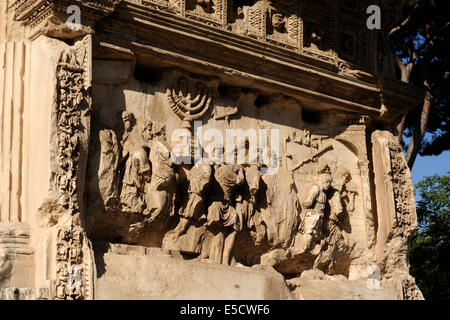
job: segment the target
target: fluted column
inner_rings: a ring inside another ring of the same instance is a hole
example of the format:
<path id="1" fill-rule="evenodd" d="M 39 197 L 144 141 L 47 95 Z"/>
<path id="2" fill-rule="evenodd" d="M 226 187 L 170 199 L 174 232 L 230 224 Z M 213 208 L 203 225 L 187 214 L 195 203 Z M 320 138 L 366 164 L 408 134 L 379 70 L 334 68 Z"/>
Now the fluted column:
<path id="1" fill-rule="evenodd" d="M 1 205 L 1 222 L 20 222 L 24 221 L 20 200 L 22 189 L 21 179 L 22 175 L 22 160 L 23 122 L 22 117 L 23 113 L 24 89 L 25 49 L 25 45 L 22 41 L 7 42 L 3 41 L 0 45 L 0 108 L 1 130 L 0 159 L 1 181 L 0 187 Z"/>
<path id="2" fill-rule="evenodd" d="M 0 42 L 3 42 L 6 37 L 6 6 L 8 2 L 8 0 L 3 0 L 5 1 L 0 1 Z"/>

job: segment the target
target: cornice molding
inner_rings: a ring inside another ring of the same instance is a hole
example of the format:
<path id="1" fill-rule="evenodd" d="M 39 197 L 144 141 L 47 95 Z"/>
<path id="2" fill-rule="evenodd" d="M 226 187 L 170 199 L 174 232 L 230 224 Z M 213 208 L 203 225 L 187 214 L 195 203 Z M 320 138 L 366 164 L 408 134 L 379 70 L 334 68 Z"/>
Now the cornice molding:
<path id="1" fill-rule="evenodd" d="M 230 83 L 234 83 L 233 77 L 244 85 L 250 83 L 256 87 L 280 92 L 298 99 L 303 105 L 326 109 L 332 108 L 369 115 L 386 122 L 415 107 L 423 96 L 423 92 L 399 81 L 359 70 L 353 65 L 344 61 L 338 61 L 338 65 L 326 62 L 305 52 L 294 51 L 271 43 L 264 43 L 254 38 L 230 32 L 224 28 L 220 28 L 197 21 L 189 20 L 178 15 L 152 7 L 138 6 L 134 0 L 124 2 L 111 16 L 96 25 L 96 33 L 93 38 L 100 58 L 109 58 L 103 54 L 106 47 L 119 47 L 136 54 L 130 60 L 136 59 L 138 64 L 150 64 L 149 67 L 158 67 L 158 64 L 186 69 L 194 73 L 198 70 L 210 75 L 219 74 Z M 116 58 L 114 52 L 108 49 L 110 59 Z M 116 55 L 123 57 L 123 53 L 119 50 Z"/>
<path id="2" fill-rule="evenodd" d="M 73 38 L 85 34 L 90 33 L 94 23 L 113 12 L 116 7 L 122 0 L 90 0 L 86 1 L 76 0 L 16 0 L 10 4 L 9 11 L 13 13 L 14 20 L 19 21 L 29 29 L 32 38 L 38 34 L 43 34 L 59 38 Z M 75 32 L 67 28 L 66 23 L 68 17 L 67 8 L 72 5 L 78 5 L 82 11 L 81 22 L 81 31 Z"/>
<path id="3" fill-rule="evenodd" d="M 230 30 L 227 16 L 233 1 L 221 0 L 220 14 L 205 18 L 204 14 L 199 15 L 182 0 L 92 0 L 88 1 L 72 0 L 15 0 L 8 9 L 14 11 L 14 18 L 28 27 L 32 38 L 41 34 L 61 39 L 78 37 L 84 34 L 93 33 L 94 23 L 96 31 L 94 42 L 101 42 L 124 48 L 137 53 L 135 58 L 141 64 L 147 55 L 165 61 L 170 65 L 180 67 L 185 65 L 221 73 L 227 76 L 240 77 L 243 82 L 255 82 L 266 88 L 274 88 L 299 99 L 304 103 L 315 105 L 319 102 L 323 108 L 334 108 L 367 114 L 384 119 L 390 119 L 415 107 L 423 97 L 423 92 L 394 79 L 379 76 L 360 70 L 358 66 L 340 58 L 335 54 L 328 55 L 323 51 L 303 47 L 303 22 L 305 10 L 315 10 L 311 5 L 311 1 L 301 1 L 298 9 L 303 14 L 299 16 L 300 41 L 297 47 L 286 45 L 281 41 L 276 41 L 264 32 L 263 36 L 253 36 Z M 68 17 L 66 12 L 68 5 L 79 5 L 82 12 L 82 29 L 76 32 L 68 29 L 65 23 Z M 273 2 L 275 9 L 284 9 L 289 14 L 293 1 L 284 0 Z M 257 5 L 253 8 L 260 9 L 261 5 Z M 320 12 L 329 10 L 323 7 Z M 108 16 L 107 20 L 98 21 Z M 349 21 L 345 27 L 349 29 Z"/>

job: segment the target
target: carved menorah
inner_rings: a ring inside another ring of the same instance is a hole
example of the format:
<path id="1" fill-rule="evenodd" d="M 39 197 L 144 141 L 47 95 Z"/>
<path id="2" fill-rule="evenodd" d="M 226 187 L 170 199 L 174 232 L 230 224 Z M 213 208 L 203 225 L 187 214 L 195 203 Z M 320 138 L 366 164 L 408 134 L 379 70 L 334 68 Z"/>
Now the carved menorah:
<path id="1" fill-rule="evenodd" d="M 184 77 L 180 77 L 175 88 L 167 89 L 166 93 L 170 107 L 183 121 L 182 127 L 192 131 L 192 122 L 202 117 L 209 109 L 212 101 L 212 97 L 207 87 L 201 82 L 197 82 L 193 87 L 189 86 L 188 80 Z"/>
<path id="2" fill-rule="evenodd" d="M 213 97 L 207 86 L 203 82 L 198 81 L 191 85 L 186 77 L 182 76 L 176 81 L 176 85 L 171 88 L 167 88 L 166 94 L 170 107 L 173 111 L 182 121 L 182 127 L 189 130 L 191 135 L 190 151 L 191 155 L 195 155 L 195 143 L 192 122 L 199 119 L 209 110 Z"/>

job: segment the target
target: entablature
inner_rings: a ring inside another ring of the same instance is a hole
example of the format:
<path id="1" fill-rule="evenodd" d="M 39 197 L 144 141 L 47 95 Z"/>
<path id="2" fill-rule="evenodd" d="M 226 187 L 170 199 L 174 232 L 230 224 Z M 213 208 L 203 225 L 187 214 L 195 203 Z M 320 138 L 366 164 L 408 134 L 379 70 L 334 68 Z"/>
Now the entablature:
<path id="1" fill-rule="evenodd" d="M 366 1 L 295 1 L 281 0 L 277 1 L 197 0 L 118 0 L 86 1 L 18 0 L 11 5 L 17 19 L 30 27 L 32 36 L 42 34 L 57 38 L 74 38 L 83 33 L 92 33 L 95 46 L 94 56 L 104 59 L 132 59 L 136 64 L 155 69 L 176 66 L 196 73 L 220 76 L 222 81 L 287 95 L 299 100 L 304 107 L 315 109 L 336 109 L 354 112 L 386 120 L 395 118 L 413 108 L 420 102 L 423 93 L 392 78 L 392 75 L 376 74 L 377 70 L 389 68 L 380 64 L 390 63 L 385 52 L 379 52 L 379 30 L 368 30 L 366 26 Z M 80 4 L 83 28 L 77 32 L 72 32 L 65 27 L 67 5 Z M 121 48 L 132 54 L 125 54 L 120 50 L 105 50 L 105 47 Z"/>

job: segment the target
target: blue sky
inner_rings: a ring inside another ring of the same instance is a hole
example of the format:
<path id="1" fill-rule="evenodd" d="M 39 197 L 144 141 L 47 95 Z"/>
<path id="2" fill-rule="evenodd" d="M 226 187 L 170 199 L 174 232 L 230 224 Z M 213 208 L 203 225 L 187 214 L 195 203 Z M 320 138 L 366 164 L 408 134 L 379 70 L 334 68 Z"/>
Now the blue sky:
<path id="1" fill-rule="evenodd" d="M 446 151 L 437 156 L 419 156 L 417 157 L 412 169 L 412 179 L 414 184 L 420 181 L 423 177 L 430 176 L 437 174 L 446 174 L 450 169 L 450 151 Z"/>
<path id="2" fill-rule="evenodd" d="M 413 184 L 414 185 L 418 182 L 424 177 L 429 176 L 436 174 L 440 175 L 445 174 L 450 171 L 450 151 L 446 151 L 437 156 L 423 156 L 418 155 L 411 171 Z M 419 201 L 420 197 L 416 192 L 415 195 L 415 200 Z"/>

